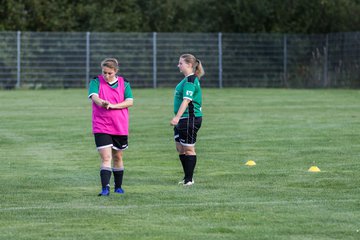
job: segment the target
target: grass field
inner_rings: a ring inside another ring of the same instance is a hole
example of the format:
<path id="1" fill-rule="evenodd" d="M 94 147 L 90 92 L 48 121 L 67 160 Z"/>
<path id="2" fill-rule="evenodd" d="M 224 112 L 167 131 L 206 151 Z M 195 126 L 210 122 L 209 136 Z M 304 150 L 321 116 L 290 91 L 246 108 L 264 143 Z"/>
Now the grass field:
<path id="1" fill-rule="evenodd" d="M 188 239 L 318 239 L 360 239 L 360 90 L 300 90 L 266 89 L 204 89 L 204 119 L 202 128 L 199 133 L 197 146 L 198 160 L 194 186 L 187 188 L 176 185 L 183 175 L 174 146 L 172 132 L 169 122 L 172 116 L 172 89 L 134 89 L 135 105 L 131 109 L 131 133 L 128 150 L 124 153 L 125 158 L 124 195 L 96 196 L 100 190 L 99 161 L 91 132 L 91 109 L 86 90 L 76 90 L 0 91 L 0 187 L 0 239 Z M 313 165 L 319 166 L 321 173 L 311 173 L 306 170 Z M 252 168 L 244 165 L 250 158 L 258 164 Z"/>

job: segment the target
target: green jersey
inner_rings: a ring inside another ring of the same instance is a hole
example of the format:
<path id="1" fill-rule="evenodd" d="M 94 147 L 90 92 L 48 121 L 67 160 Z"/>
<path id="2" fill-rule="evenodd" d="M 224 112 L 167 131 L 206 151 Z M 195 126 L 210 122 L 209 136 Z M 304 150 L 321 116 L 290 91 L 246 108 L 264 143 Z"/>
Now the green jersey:
<path id="1" fill-rule="evenodd" d="M 184 99 L 188 99 L 192 101 L 188 104 L 188 107 L 181 117 L 183 118 L 188 117 L 202 117 L 202 108 L 201 110 L 202 102 L 202 94 L 200 84 L 198 77 L 194 75 L 191 75 L 186 77 L 176 86 L 174 96 L 174 111 L 175 115 L 176 115 L 180 107 L 180 106 Z"/>
<path id="2" fill-rule="evenodd" d="M 96 77 L 90 81 L 88 92 L 88 96 L 89 98 L 94 94 L 99 94 L 99 88 L 100 82 L 98 78 Z M 124 87 L 125 85 L 124 99 L 133 99 L 133 96 L 132 91 L 130 85 L 130 84 L 124 77 Z M 116 80 L 116 83 L 112 84 L 108 84 L 112 87 L 110 88 L 117 88 L 118 86 L 118 82 Z"/>

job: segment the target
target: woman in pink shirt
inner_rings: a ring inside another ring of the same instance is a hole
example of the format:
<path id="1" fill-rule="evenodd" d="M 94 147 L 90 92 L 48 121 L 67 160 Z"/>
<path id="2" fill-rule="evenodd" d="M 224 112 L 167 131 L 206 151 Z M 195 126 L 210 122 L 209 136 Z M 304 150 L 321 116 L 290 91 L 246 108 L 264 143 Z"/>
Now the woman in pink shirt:
<path id="1" fill-rule="evenodd" d="M 123 77 L 117 75 L 118 71 L 118 61 L 114 58 L 106 58 L 101 62 L 102 74 L 91 80 L 89 87 L 89 97 L 92 101 L 92 128 L 96 146 L 101 158 L 100 174 L 102 189 L 98 196 L 108 196 L 110 193 L 110 180 L 112 172 L 114 176 L 114 192 L 121 194 L 125 192 L 122 188 L 122 183 L 124 171 L 123 156 L 123 150 L 128 149 L 128 139 L 129 115 L 128 108 L 133 105 L 133 96 L 129 82 Z"/>

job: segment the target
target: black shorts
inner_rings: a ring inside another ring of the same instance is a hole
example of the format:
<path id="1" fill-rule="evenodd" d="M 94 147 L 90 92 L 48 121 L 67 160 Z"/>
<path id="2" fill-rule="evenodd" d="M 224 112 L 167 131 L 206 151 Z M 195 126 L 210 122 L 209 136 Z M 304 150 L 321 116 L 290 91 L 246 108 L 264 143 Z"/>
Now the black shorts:
<path id="1" fill-rule="evenodd" d="M 95 142 L 96 146 L 98 150 L 103 148 L 110 147 L 115 150 L 124 150 L 128 148 L 128 136 L 124 135 L 113 135 L 101 133 L 96 133 L 94 134 Z"/>
<path id="2" fill-rule="evenodd" d="M 194 146 L 196 142 L 197 134 L 201 126 L 202 121 L 202 117 L 190 117 L 188 118 L 184 118 L 179 120 L 179 122 L 174 128 L 174 138 L 176 142 L 178 142 L 184 146 Z"/>

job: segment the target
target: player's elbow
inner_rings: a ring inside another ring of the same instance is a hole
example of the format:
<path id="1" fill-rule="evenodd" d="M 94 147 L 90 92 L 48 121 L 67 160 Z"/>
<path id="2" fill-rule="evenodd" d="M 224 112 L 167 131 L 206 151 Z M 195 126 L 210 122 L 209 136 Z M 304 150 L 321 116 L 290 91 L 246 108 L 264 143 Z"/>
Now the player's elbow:
<path id="1" fill-rule="evenodd" d="M 127 107 L 129 107 L 133 106 L 133 99 L 128 99 L 126 100 L 127 104 Z"/>

